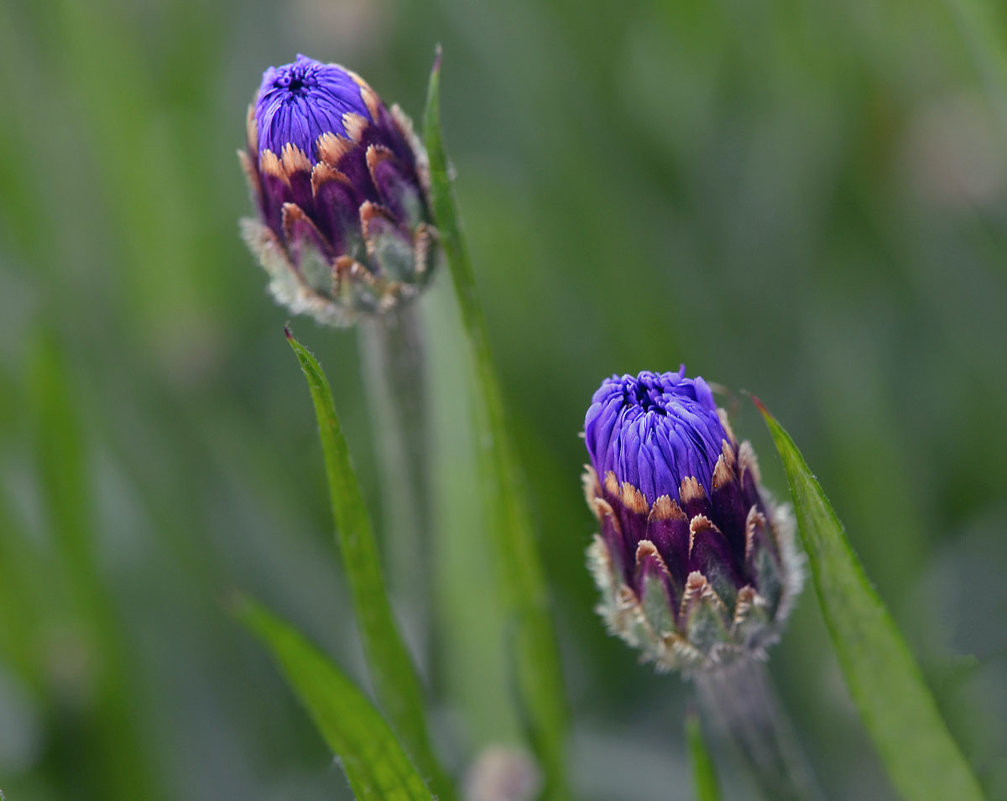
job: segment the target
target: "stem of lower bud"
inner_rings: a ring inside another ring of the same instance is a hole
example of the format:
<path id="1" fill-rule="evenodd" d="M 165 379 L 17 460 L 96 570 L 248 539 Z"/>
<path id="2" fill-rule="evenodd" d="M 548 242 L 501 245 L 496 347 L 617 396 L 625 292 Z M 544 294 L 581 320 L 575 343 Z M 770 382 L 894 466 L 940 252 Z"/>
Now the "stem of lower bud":
<path id="1" fill-rule="evenodd" d="M 696 672 L 693 676 L 700 704 L 722 739 L 732 745 L 757 783 L 766 801 L 824 801 L 824 797 L 776 694 L 764 662 L 743 658 L 730 664 L 710 670 Z"/>
<path id="2" fill-rule="evenodd" d="M 430 503 L 428 454 L 425 357 L 418 303 L 407 303 L 384 314 L 362 320 L 358 324 L 362 371 L 377 449 L 382 486 L 382 542 L 395 608 L 422 674 L 427 666 L 430 607 L 429 598 Z"/>

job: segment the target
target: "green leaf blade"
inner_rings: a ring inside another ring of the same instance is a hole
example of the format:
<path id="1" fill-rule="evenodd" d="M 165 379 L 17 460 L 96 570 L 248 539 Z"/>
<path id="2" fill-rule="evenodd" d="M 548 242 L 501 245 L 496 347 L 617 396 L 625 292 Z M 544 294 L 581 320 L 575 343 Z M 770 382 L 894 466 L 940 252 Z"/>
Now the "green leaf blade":
<path id="1" fill-rule="evenodd" d="M 288 682 L 296 692 L 329 747 L 339 758 L 355 796 L 360 799 L 387 799 L 391 801 L 430 801 L 434 798 L 388 724 L 367 698 L 346 675 L 294 629 L 252 601 L 240 598 L 236 605 L 236 614 L 271 653 L 281 667 Z"/>
<path id="2" fill-rule="evenodd" d="M 336 534 L 368 665 L 378 702 L 424 775 L 431 776 L 434 788 L 441 799 L 453 798 L 453 790 L 434 753 L 428 734 L 422 689 L 409 653 L 401 636 L 390 605 L 381 568 L 377 542 L 336 411 L 328 381 L 316 358 L 287 329 L 286 335 L 306 378 L 315 409 L 323 451 Z"/>
<path id="3" fill-rule="evenodd" d="M 713 760 L 709 752 L 702 728 L 699 716 L 694 710 L 687 713 L 685 726 L 688 749 L 694 784 L 695 794 L 697 801 L 719 801 L 720 797 Z"/>
<path id="4" fill-rule="evenodd" d="M 570 797 L 565 774 L 566 705 L 563 679 L 555 629 L 551 618 L 545 575 L 533 533 L 523 477 L 509 433 L 504 406 L 473 271 L 453 198 L 447 158 L 443 146 L 439 101 L 440 49 L 430 76 L 424 124 L 424 138 L 429 157 L 432 206 L 471 353 L 476 382 L 477 403 L 481 406 L 475 420 L 483 493 L 489 513 L 490 532 L 501 599 L 511 629 L 517 689 L 532 743 L 543 767 L 546 783 L 544 798 L 563 799 Z"/>
<path id="5" fill-rule="evenodd" d="M 974 774 L 952 738 L 921 673 L 887 608 L 871 585 L 831 505 L 790 436 L 757 400 L 787 473 L 801 537 L 804 544 L 821 608 L 849 690 L 894 785 L 903 797 L 915 801 L 941 801 L 952 798 L 967 801 L 980 801 L 984 797 Z"/>

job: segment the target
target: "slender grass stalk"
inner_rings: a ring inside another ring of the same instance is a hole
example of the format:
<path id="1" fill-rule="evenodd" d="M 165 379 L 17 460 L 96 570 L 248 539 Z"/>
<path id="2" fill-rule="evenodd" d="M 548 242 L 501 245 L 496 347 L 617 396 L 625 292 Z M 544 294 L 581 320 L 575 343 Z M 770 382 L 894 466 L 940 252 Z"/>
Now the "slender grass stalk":
<path id="1" fill-rule="evenodd" d="M 378 702 L 422 774 L 429 778 L 431 786 L 438 798 L 448 801 L 454 796 L 452 787 L 435 756 L 428 734 L 421 685 L 393 615 L 386 591 L 376 539 L 335 409 L 328 380 L 314 357 L 287 329 L 286 334 L 307 380 L 318 420 L 337 538 L 368 665 Z"/>
<path id="2" fill-rule="evenodd" d="M 764 663 L 751 659 L 740 659 L 733 663 L 717 669 L 699 672 L 693 677 L 700 703 L 726 742 L 733 746 L 753 776 L 767 801 L 823 801 L 824 797 L 777 698 Z"/>
<path id="3" fill-rule="evenodd" d="M 471 263 L 452 196 L 447 162 L 442 142 L 439 105 L 440 51 L 430 76 L 424 130 L 430 161 L 432 205 L 442 245 L 450 271 L 474 365 L 480 413 L 477 417 L 477 445 L 482 465 L 483 483 L 501 599 L 513 633 L 512 643 L 521 708 L 545 776 L 545 798 L 568 799 L 564 752 L 567 714 L 564 696 L 564 686 L 555 630 L 551 619 L 546 582 L 532 530 L 523 480 L 510 434 Z"/>
<path id="4" fill-rule="evenodd" d="M 686 736 L 692 770 L 696 801 L 719 801 L 720 797 L 714 764 L 709 752 L 699 716 L 693 708 L 686 715 Z"/>
<path id="5" fill-rule="evenodd" d="M 388 569 L 390 587 L 400 617 L 404 622 L 419 665 L 427 664 L 430 607 L 427 577 L 431 576 L 430 553 L 431 491 L 429 479 L 425 352 L 417 304 L 413 303 L 357 324 L 364 380 L 382 476 L 383 518 L 383 552 Z"/>

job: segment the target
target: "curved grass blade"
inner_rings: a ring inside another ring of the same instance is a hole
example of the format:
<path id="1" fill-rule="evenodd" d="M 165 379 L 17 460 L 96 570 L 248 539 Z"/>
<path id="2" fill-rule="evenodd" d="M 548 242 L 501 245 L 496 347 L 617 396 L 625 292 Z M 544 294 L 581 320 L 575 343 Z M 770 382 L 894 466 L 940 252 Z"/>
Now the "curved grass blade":
<path id="1" fill-rule="evenodd" d="M 954 742 L 915 661 L 889 613 L 869 581 L 823 491 L 788 433 L 757 400 L 787 473 L 802 541 L 806 550 L 818 598 L 849 690 L 894 785 L 903 797 L 915 801 L 981 801 L 983 795 L 975 776 Z"/>
<path id="2" fill-rule="evenodd" d="M 317 417 L 327 473 L 329 491 L 337 538 L 368 665 L 378 702 L 421 771 L 432 778 L 433 788 L 441 799 L 453 798 L 452 789 L 435 756 L 428 735 L 421 686 L 409 654 L 396 625 L 384 583 L 375 536 L 335 409 L 328 380 L 316 359 L 287 329 L 285 333 L 306 377 Z"/>
<path id="3" fill-rule="evenodd" d="M 268 649 L 280 665 L 289 684 L 294 688 L 328 745 L 338 757 L 356 798 L 395 801 L 433 801 L 433 796 L 389 726 L 360 689 L 336 666 L 290 626 L 250 600 L 240 597 L 236 604 L 236 614 Z"/>
<path id="4" fill-rule="evenodd" d="M 502 399 L 468 251 L 462 235 L 452 194 L 441 132 L 439 101 L 440 54 L 439 50 L 430 78 L 424 124 L 424 137 L 430 160 L 432 206 L 471 352 L 476 375 L 477 401 L 482 407 L 476 421 L 482 485 L 486 501 L 502 603 L 512 631 L 516 681 L 522 709 L 545 774 L 545 798 L 562 799 L 568 797 L 564 765 L 566 714 L 563 682 L 556 637 L 550 614 L 546 583 L 529 516 L 521 473 L 509 435 Z"/>
<path id="5" fill-rule="evenodd" d="M 696 799 L 700 801 L 719 801 L 720 795 L 716 777 L 714 764 L 707 747 L 698 714 L 694 711 L 690 711 L 686 717 L 686 734 Z"/>

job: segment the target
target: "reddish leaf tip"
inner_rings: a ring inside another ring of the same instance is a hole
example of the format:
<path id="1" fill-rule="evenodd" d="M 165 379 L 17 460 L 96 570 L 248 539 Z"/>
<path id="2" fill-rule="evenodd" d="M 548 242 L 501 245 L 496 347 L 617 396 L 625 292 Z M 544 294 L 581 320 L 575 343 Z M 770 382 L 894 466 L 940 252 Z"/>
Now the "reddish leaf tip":
<path id="1" fill-rule="evenodd" d="M 764 417 L 772 418 L 771 414 L 764 405 L 761 401 L 756 395 L 752 394 L 750 396 L 753 403 Z"/>

